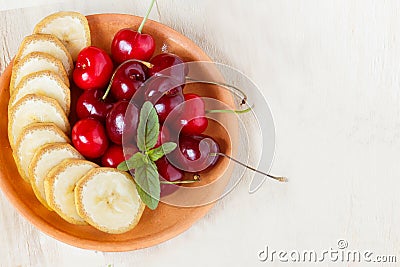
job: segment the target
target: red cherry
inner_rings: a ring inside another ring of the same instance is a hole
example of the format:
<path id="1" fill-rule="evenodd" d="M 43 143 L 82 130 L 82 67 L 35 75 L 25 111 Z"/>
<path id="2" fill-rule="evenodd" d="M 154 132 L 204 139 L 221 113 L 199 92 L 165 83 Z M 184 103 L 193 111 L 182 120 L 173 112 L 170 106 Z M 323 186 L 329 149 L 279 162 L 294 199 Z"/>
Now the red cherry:
<path id="1" fill-rule="evenodd" d="M 158 170 L 160 180 L 166 180 L 171 182 L 175 182 L 183 179 L 184 177 L 184 173 L 180 170 L 176 168 L 168 162 L 167 158 L 164 156 L 155 162 L 156 165 Z M 179 187 L 178 185 L 161 183 L 160 186 L 161 192 L 160 197 L 165 196 L 170 194 L 176 191 Z"/>
<path id="2" fill-rule="evenodd" d="M 180 81 L 184 81 L 186 76 L 188 72 L 188 69 L 183 65 L 179 65 L 184 63 L 184 61 L 178 56 L 174 54 L 170 53 L 161 53 L 152 58 L 150 62 L 151 63 L 153 64 L 153 67 L 149 69 L 149 76 L 157 75 L 158 74 L 162 71 L 162 75 L 171 76 L 179 80 Z M 171 68 L 170 69 L 166 70 L 167 68 Z M 176 66 L 172 68 L 171 69 L 172 66 Z"/>
<path id="3" fill-rule="evenodd" d="M 209 168 L 215 165 L 218 159 L 218 156 L 214 156 L 211 154 L 220 152 L 219 146 L 215 140 L 209 136 L 205 135 L 195 135 L 193 136 L 181 135 L 179 139 L 179 149 L 175 149 L 174 151 L 167 155 L 167 157 L 172 164 L 176 167 L 184 171 L 191 172 L 199 172 Z"/>
<path id="4" fill-rule="evenodd" d="M 160 122 L 164 122 L 173 109 L 183 103 L 184 99 L 182 92 L 182 88 L 179 81 L 169 77 L 155 77 L 148 81 L 141 90 L 145 89 L 144 96 L 145 94 L 145 101 L 149 101 L 153 103 L 158 115 Z"/>
<path id="5" fill-rule="evenodd" d="M 154 163 L 158 166 L 157 167 L 160 177 L 161 178 L 168 181 L 172 182 L 180 180 L 184 179 L 183 178 L 183 172 L 170 164 L 165 156 L 162 157 Z"/>
<path id="6" fill-rule="evenodd" d="M 100 89 L 94 89 L 88 90 L 83 92 L 78 99 L 76 105 L 76 112 L 79 119 L 89 118 L 89 117 L 97 119 L 101 121 L 105 121 L 106 116 L 111 109 L 113 105 L 108 98 L 103 101 L 102 96 L 104 95 L 104 91 Z"/>
<path id="7" fill-rule="evenodd" d="M 148 34 L 143 34 L 133 30 L 133 29 L 126 28 L 121 30 L 114 36 L 111 47 L 111 53 L 114 61 L 120 64 L 125 61 L 129 59 L 136 59 L 140 60 L 147 61 L 151 58 L 155 50 L 155 42 L 152 36 Z"/>
<path id="8" fill-rule="evenodd" d="M 108 136 L 113 143 L 121 145 L 122 143 L 122 136 L 124 133 L 126 137 L 130 137 L 136 141 L 137 127 L 139 119 L 139 110 L 136 106 L 132 104 L 130 106 L 128 101 L 123 100 L 114 104 L 113 108 L 111 109 L 106 118 L 106 128 Z M 125 117 L 129 119 L 125 120 Z M 129 110 L 127 109 L 129 105 Z"/>
<path id="9" fill-rule="evenodd" d="M 156 145 L 153 147 L 156 148 L 162 145 L 162 144 L 171 140 L 170 132 L 168 128 L 166 126 L 162 126 L 161 128 L 160 126 L 160 132 L 157 141 Z"/>
<path id="10" fill-rule="evenodd" d="M 126 62 L 121 65 L 116 72 L 111 86 L 111 93 L 115 99 L 120 100 L 130 100 L 137 90 L 144 82 L 147 78 L 147 73 L 146 75 L 147 68 L 142 64 L 138 62 Z"/>
<path id="11" fill-rule="evenodd" d="M 107 53 L 103 50 L 94 46 L 90 46 L 83 49 L 78 55 L 74 71 L 73 72 L 73 80 L 76 85 L 80 88 L 85 90 L 92 89 L 96 89 L 104 87 L 108 84 L 113 72 L 113 64 L 111 59 Z"/>
<path id="12" fill-rule="evenodd" d="M 72 130 L 72 142 L 75 148 L 84 156 L 88 158 L 97 158 L 103 155 L 107 148 L 109 143 L 106 134 L 105 130 L 101 122 L 95 119 L 91 118 L 87 118 L 79 121 L 75 124 Z"/>
<path id="13" fill-rule="evenodd" d="M 101 163 L 103 167 L 109 167 L 116 168 L 119 164 L 125 160 L 124 154 L 122 146 L 118 145 L 111 145 L 106 151 L 102 157 L 101 159 Z"/>
<path id="14" fill-rule="evenodd" d="M 178 127 L 175 130 L 187 135 L 197 135 L 203 133 L 206 129 L 208 125 L 208 120 L 205 116 L 205 104 L 201 97 L 195 94 L 184 94 L 185 101 L 182 106 L 182 111 L 177 115 L 177 119 L 178 123 L 173 126 Z"/>

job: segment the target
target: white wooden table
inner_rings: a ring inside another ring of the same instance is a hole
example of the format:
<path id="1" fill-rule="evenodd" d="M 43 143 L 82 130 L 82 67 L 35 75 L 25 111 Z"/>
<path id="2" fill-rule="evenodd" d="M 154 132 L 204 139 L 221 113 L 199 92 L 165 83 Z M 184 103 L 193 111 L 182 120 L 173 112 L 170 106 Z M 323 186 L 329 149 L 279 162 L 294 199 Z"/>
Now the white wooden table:
<path id="1" fill-rule="evenodd" d="M 275 250 L 324 250 L 337 247 L 338 239 L 347 240 L 349 249 L 362 251 L 369 250 L 378 255 L 395 255 L 400 263 L 400 20 L 400 2 L 396 0 L 341 0 L 331 1 L 309 0 L 292 1 L 284 0 L 221 0 L 215 1 L 159 0 L 150 17 L 173 28 L 189 37 L 202 48 L 216 61 L 228 64 L 241 70 L 257 83 L 268 100 L 274 114 L 277 134 L 276 155 L 272 172 L 290 177 L 290 184 L 280 184 L 267 181 L 257 193 L 250 196 L 247 192 L 249 180 L 245 180 L 227 197 L 217 204 L 211 212 L 183 234 L 158 246 L 133 252 L 109 253 L 82 250 L 62 243 L 40 232 L 18 213 L 0 192 L 0 266 L 162 266 L 247 266 L 268 265 L 258 260 L 258 252 L 267 246 Z M 1 9 L 24 7 L 28 8 L 0 11 L 0 72 L 9 63 L 23 37 L 31 32 L 34 24 L 47 14 L 60 10 L 75 10 L 87 14 L 110 12 L 143 15 L 149 2 L 144 0 L 48 1 L 35 0 L 23 1 L 10 1 L 0 0 Z M 365 263 L 346 263 L 325 261 L 319 266 L 365 266 Z M 281 263 L 275 261 L 268 266 L 309 266 L 310 263 Z M 397 266 L 392 264 L 371 263 L 366 266 Z"/>

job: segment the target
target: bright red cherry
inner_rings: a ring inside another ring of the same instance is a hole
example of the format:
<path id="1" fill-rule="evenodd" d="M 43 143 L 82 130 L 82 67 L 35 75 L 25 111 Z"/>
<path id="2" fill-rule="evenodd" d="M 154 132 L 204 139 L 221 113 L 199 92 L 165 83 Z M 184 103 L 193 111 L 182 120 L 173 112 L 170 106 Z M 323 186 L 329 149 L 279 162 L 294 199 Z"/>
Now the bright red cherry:
<path id="1" fill-rule="evenodd" d="M 215 165 L 218 159 L 218 156 L 212 154 L 220 152 L 219 146 L 215 140 L 211 137 L 206 135 L 195 135 L 193 136 L 181 135 L 179 139 L 179 149 L 175 149 L 174 151 L 167 155 L 167 157 L 172 164 L 176 167 L 184 171 L 193 172 L 193 173 L 202 171 Z"/>
<path id="2" fill-rule="evenodd" d="M 83 49 L 78 55 L 74 71 L 73 72 L 73 80 L 76 85 L 80 88 L 86 90 L 103 88 L 108 84 L 113 72 L 113 63 L 109 55 L 103 50 L 94 46 L 90 46 Z"/>
<path id="3" fill-rule="evenodd" d="M 105 129 L 101 122 L 95 119 L 91 118 L 87 118 L 77 122 L 74 126 L 72 130 L 72 142 L 75 148 L 84 156 L 91 159 L 100 157 L 104 154 L 109 144 Z"/>
<path id="4" fill-rule="evenodd" d="M 110 98 L 106 98 L 106 100 L 102 100 L 102 96 L 104 95 L 104 91 L 101 89 L 94 89 L 88 90 L 83 92 L 79 97 L 76 104 L 76 112 L 79 119 L 89 118 L 89 117 L 97 119 L 101 121 L 105 121 L 106 116 L 111 109 L 113 105 L 109 99 Z"/>
<path id="5" fill-rule="evenodd" d="M 203 133 L 206 129 L 208 125 L 208 120 L 205 116 L 205 104 L 201 97 L 195 94 L 184 94 L 185 101 L 182 107 L 182 112 L 178 116 L 178 122 L 176 125 L 176 130 L 184 134 L 189 135 L 197 135 Z"/>
<path id="6" fill-rule="evenodd" d="M 114 36 L 111 47 L 111 51 L 113 58 L 117 63 L 121 63 L 129 59 L 137 59 L 145 61 L 149 61 L 153 54 L 155 49 L 155 42 L 152 36 L 148 34 L 143 34 L 142 30 L 154 4 L 155 0 L 152 0 L 150 5 L 145 16 L 142 21 L 137 31 L 132 30 L 134 29 L 126 28 L 121 30 Z"/>
<path id="7" fill-rule="evenodd" d="M 120 64 L 125 61 L 131 59 L 136 59 L 140 60 L 147 61 L 151 58 L 155 50 L 155 42 L 152 36 L 148 34 L 143 34 L 133 30 L 133 29 L 126 28 L 121 30 L 114 36 L 111 47 L 111 51 L 114 61 Z"/>
<path id="8" fill-rule="evenodd" d="M 115 74 L 111 87 L 111 93 L 115 99 L 120 100 L 130 100 L 137 90 L 144 82 L 147 78 L 147 73 L 146 75 L 147 68 L 142 64 L 138 62 L 126 62 L 119 66 Z"/>
<path id="9" fill-rule="evenodd" d="M 116 168 L 119 164 L 125 160 L 123 149 L 121 145 L 110 145 L 104 154 L 101 159 L 101 163 L 103 167 L 109 167 Z"/>
<path id="10" fill-rule="evenodd" d="M 171 76 L 181 81 L 184 81 L 186 76 L 188 72 L 188 69 L 183 65 L 184 61 L 178 56 L 174 54 L 170 53 L 162 53 L 157 55 L 151 59 L 150 63 L 153 64 L 153 67 L 149 69 L 149 76 L 158 75 L 161 71 L 162 75 Z M 170 69 L 166 70 L 167 68 L 171 68 Z M 172 68 L 171 69 L 172 66 L 176 66 Z"/>
<path id="11" fill-rule="evenodd" d="M 129 105 L 128 101 L 123 100 L 116 103 L 108 114 L 106 118 L 106 128 L 109 139 L 116 144 L 121 145 L 122 143 L 122 137 L 123 133 L 126 137 L 130 137 L 134 140 L 136 140 L 137 131 L 137 127 L 139 119 L 139 109 L 133 104 Z M 130 107 L 128 110 L 128 106 Z"/>

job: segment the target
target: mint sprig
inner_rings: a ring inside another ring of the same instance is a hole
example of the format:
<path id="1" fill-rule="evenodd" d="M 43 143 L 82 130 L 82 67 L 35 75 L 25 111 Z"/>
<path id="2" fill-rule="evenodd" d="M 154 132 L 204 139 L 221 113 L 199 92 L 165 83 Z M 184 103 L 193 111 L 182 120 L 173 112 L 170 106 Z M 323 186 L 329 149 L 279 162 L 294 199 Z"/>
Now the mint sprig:
<path id="1" fill-rule="evenodd" d="M 152 103 L 147 100 L 143 105 L 140 111 L 139 122 L 137 130 L 137 144 L 139 151 L 126 161 L 120 163 L 117 167 L 118 170 L 125 171 L 134 170 L 135 172 L 134 178 L 137 190 L 141 199 L 150 209 L 154 210 L 158 205 L 160 197 L 160 184 L 159 175 L 156 164 L 154 162 L 176 149 L 177 144 L 172 142 L 167 142 L 156 148 L 154 148 L 157 142 L 159 134 L 159 120 L 155 109 Z"/>

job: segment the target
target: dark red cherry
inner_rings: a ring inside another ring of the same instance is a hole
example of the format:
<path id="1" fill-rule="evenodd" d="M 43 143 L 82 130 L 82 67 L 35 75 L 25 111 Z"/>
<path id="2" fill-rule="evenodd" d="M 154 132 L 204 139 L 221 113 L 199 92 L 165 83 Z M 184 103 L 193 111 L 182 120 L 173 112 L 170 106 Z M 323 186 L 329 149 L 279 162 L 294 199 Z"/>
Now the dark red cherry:
<path id="1" fill-rule="evenodd" d="M 147 81 L 143 86 L 145 91 L 144 95 L 145 95 L 144 101 L 149 101 L 153 103 L 158 115 L 159 119 L 161 123 L 165 121 L 167 117 L 174 108 L 180 105 L 184 101 L 184 97 L 182 93 L 182 87 L 180 86 L 181 82 L 169 77 L 154 77 Z"/>
<path id="2" fill-rule="evenodd" d="M 76 104 L 76 112 L 79 119 L 89 118 L 89 117 L 97 119 L 101 121 L 105 121 L 106 116 L 111 109 L 113 105 L 109 99 L 110 98 L 106 98 L 106 100 L 102 100 L 102 96 L 104 95 L 104 91 L 101 89 L 94 89 L 90 90 L 85 90 L 79 97 Z"/>
<path id="3" fill-rule="evenodd" d="M 153 147 L 156 148 L 162 145 L 161 144 L 171 141 L 171 138 L 169 129 L 165 125 L 160 127 L 160 132 L 157 141 L 156 145 Z"/>
<path id="4" fill-rule="evenodd" d="M 206 135 L 196 135 L 192 136 L 182 135 L 179 138 L 179 149 L 175 149 L 174 151 L 167 155 L 168 160 L 176 167 L 184 171 L 191 172 L 199 172 L 211 167 L 215 165 L 219 157 L 212 154 L 220 152 L 219 146 L 215 140 L 211 137 Z"/>
<path id="5" fill-rule="evenodd" d="M 91 118 L 87 118 L 77 122 L 74 126 L 72 130 L 72 142 L 75 148 L 84 156 L 91 159 L 100 157 L 104 154 L 108 146 L 108 140 L 105 129 L 101 122 L 95 119 Z"/>
<path id="6" fill-rule="evenodd" d="M 103 155 L 101 159 L 101 165 L 104 167 L 109 167 L 116 168 L 118 165 L 119 164 L 125 160 L 123 149 L 121 145 L 110 145 Z"/>
<path id="7" fill-rule="evenodd" d="M 122 135 L 125 134 L 130 137 L 134 138 L 136 140 L 137 127 L 139 119 L 139 110 L 136 106 L 132 104 L 130 105 L 128 101 L 123 100 L 115 103 L 113 107 L 109 113 L 106 118 L 106 127 L 107 133 L 111 141 L 116 144 L 122 144 Z"/>
<path id="8" fill-rule="evenodd" d="M 73 73 L 73 80 L 76 85 L 80 88 L 86 90 L 103 88 L 108 84 L 113 72 L 113 63 L 111 59 L 107 53 L 103 50 L 94 46 L 90 46 L 83 49 L 78 55 L 77 59 Z"/>
<path id="9" fill-rule="evenodd" d="M 160 180 L 163 181 L 167 180 L 166 181 L 174 182 L 184 179 L 184 172 L 176 168 L 168 162 L 167 158 L 164 156 L 155 162 L 156 165 L 158 170 Z M 178 185 L 161 183 L 160 185 L 161 189 L 161 197 L 164 196 L 168 195 L 176 191 L 179 187 Z"/>
<path id="10" fill-rule="evenodd" d="M 183 172 L 170 164 L 165 156 L 154 162 L 157 166 L 158 171 L 161 178 L 168 181 L 172 182 L 180 180 L 184 179 L 183 178 Z"/>
<path id="11" fill-rule="evenodd" d="M 142 64 L 138 62 L 126 62 L 119 66 L 115 74 L 111 87 L 111 93 L 115 99 L 120 100 L 130 100 L 132 97 L 147 78 L 147 73 L 146 75 L 147 68 Z"/>
<path id="12" fill-rule="evenodd" d="M 188 72 L 188 69 L 183 65 L 184 61 L 178 56 L 174 54 L 170 53 L 161 53 L 152 58 L 150 62 L 151 63 L 153 64 L 153 67 L 149 69 L 149 76 L 157 75 L 161 72 L 162 75 L 171 76 L 176 78 L 181 81 L 184 81 L 186 76 Z M 173 66 L 175 67 L 171 68 L 169 68 Z M 167 69 L 169 70 L 164 70 Z"/>
<path id="13" fill-rule="evenodd" d="M 205 104 L 201 97 L 195 94 L 184 94 L 185 101 L 182 106 L 182 111 L 179 115 L 177 119 L 178 123 L 176 125 L 176 130 L 184 134 L 189 135 L 195 135 L 202 134 L 206 129 L 208 125 L 208 120 L 205 116 Z"/>
<path id="14" fill-rule="evenodd" d="M 125 61 L 131 59 L 136 59 L 145 61 L 149 61 L 153 54 L 155 49 L 155 41 L 151 35 L 147 34 L 140 33 L 134 30 L 129 28 L 125 28 L 116 33 L 113 39 L 111 47 L 111 51 L 114 61 L 120 64 Z"/>

